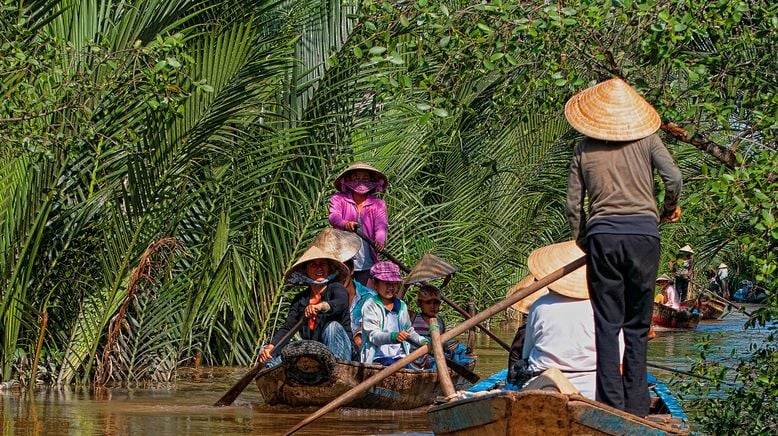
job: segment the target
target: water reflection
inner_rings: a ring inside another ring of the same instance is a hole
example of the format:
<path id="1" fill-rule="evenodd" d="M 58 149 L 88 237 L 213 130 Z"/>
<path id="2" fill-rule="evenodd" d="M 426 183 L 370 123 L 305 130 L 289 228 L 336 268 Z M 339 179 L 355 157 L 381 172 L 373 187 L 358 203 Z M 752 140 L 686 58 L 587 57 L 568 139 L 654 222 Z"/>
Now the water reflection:
<path id="1" fill-rule="evenodd" d="M 214 368 L 182 371 L 177 384 L 161 386 L 154 389 L 102 389 L 94 391 L 82 388 L 63 388 L 38 391 L 32 394 L 19 391 L 0 391 L 0 427 L 3 435 L 143 435 L 154 436 L 177 435 L 209 435 L 280 434 L 316 410 L 264 406 L 254 386 L 249 386 L 232 407 L 216 408 L 211 405 L 245 373 L 246 368 Z M 687 371 L 697 353 L 693 345 L 704 335 L 710 335 L 715 346 L 708 356 L 725 364 L 733 362 L 730 351 L 747 350 L 750 343 L 761 341 L 767 331 L 743 331 L 743 315 L 734 313 L 719 321 L 704 321 L 696 331 L 662 332 L 649 344 L 649 361 Z M 305 429 L 300 434 L 333 434 L 342 435 L 408 433 L 430 433 L 423 409 L 411 411 L 370 411 L 355 409 L 342 409 L 325 417 Z M 477 372 L 484 377 L 505 367 L 508 354 L 486 335 L 478 334 L 476 342 L 479 358 Z M 511 343 L 516 327 L 493 325 L 494 330 L 504 341 Z M 656 369 L 655 373 L 660 379 L 668 380 L 673 374 Z"/>

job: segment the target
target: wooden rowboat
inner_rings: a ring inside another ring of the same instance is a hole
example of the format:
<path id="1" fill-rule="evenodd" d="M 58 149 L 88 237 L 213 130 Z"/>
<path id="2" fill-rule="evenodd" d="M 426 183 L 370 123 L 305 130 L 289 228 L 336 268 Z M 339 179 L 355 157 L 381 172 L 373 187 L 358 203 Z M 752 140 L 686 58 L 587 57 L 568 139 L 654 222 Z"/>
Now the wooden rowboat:
<path id="1" fill-rule="evenodd" d="M 649 375 L 652 394 L 651 415 L 645 419 L 602 404 L 576 394 L 569 395 L 545 390 L 518 391 L 507 389 L 474 392 L 472 397 L 456 400 L 431 407 L 427 415 L 435 435 L 479 436 L 572 434 L 599 435 L 616 435 L 635 434 L 643 435 L 688 434 L 689 430 L 686 415 L 664 385 Z"/>
<path id="2" fill-rule="evenodd" d="M 291 356 L 286 352 L 290 347 L 281 352 L 284 360 L 281 365 L 264 369 L 257 375 L 255 382 L 266 403 L 271 405 L 306 406 L 324 406 L 368 378 L 383 370 L 385 366 L 335 360 L 330 351 L 319 342 L 305 345 L 310 348 Z M 437 396 L 442 395 L 437 372 L 433 370 L 421 370 L 401 369 L 345 406 L 366 409 L 412 409 L 432 404 Z M 463 389 L 471 385 L 460 376 L 450 371 L 452 379 L 459 389 Z M 309 343 L 313 341 L 300 341 L 293 343 L 304 342 Z M 474 367 L 475 361 L 468 368 Z"/>
<path id="3" fill-rule="evenodd" d="M 711 319 L 717 319 L 722 316 L 726 309 L 727 303 L 719 298 L 703 295 L 696 299 L 685 300 L 682 304 L 687 307 L 693 307 L 702 312 L 702 319 L 706 320 Z"/>
<path id="4" fill-rule="evenodd" d="M 695 329 L 702 318 L 702 313 L 698 311 L 690 309 L 684 310 L 677 310 L 659 303 L 654 302 L 652 320 L 652 324 L 656 330 L 665 329 Z"/>

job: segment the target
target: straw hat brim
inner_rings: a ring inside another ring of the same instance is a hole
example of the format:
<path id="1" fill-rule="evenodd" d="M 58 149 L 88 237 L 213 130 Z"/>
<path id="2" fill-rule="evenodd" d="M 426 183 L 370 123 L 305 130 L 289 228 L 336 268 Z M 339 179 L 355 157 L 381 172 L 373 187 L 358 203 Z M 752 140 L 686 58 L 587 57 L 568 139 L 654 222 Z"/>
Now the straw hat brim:
<path id="1" fill-rule="evenodd" d="M 666 274 L 664 274 L 658 277 L 657 278 L 655 282 L 658 283 L 662 281 L 673 282 L 673 279 L 669 276 Z"/>
<path id="2" fill-rule="evenodd" d="M 349 274 L 348 268 L 334 255 L 324 251 L 316 245 L 312 245 L 302 255 L 289 269 L 285 275 L 284 280 L 288 281 L 290 276 L 295 272 L 298 271 L 305 275 L 305 264 L 310 261 L 317 259 L 325 259 L 329 261 L 331 270 L 337 273 L 332 282 L 342 282 Z"/>
<path id="3" fill-rule="evenodd" d="M 634 141 L 648 136 L 656 132 L 661 125 L 661 118 L 654 108 L 628 84 L 621 79 L 615 78 L 600 83 L 584 90 L 570 98 L 565 106 L 565 116 L 572 127 L 579 132 L 591 138 L 609 141 Z"/>
<path id="4" fill-rule="evenodd" d="M 334 186 L 336 190 L 340 190 L 341 185 L 341 181 L 350 171 L 359 170 L 363 170 L 368 171 L 373 173 L 376 178 L 383 179 L 384 183 L 384 190 L 388 185 L 388 179 L 384 173 L 372 166 L 364 162 L 355 162 L 338 175 L 334 182 Z"/>
<path id="5" fill-rule="evenodd" d="M 575 241 L 567 241 L 560 243 L 554 244 L 534 250 L 528 257 L 528 266 L 532 275 L 540 279 L 584 255 L 583 251 L 576 245 Z M 548 285 L 550 291 L 575 299 L 589 299 L 589 294 L 586 276 L 587 272 L 584 266 Z"/>
<path id="6" fill-rule="evenodd" d="M 686 245 L 679 249 L 679 252 L 684 252 L 692 254 L 694 254 L 694 252 L 690 246 L 688 245 Z"/>
<path id="7" fill-rule="evenodd" d="M 512 308 L 524 314 L 529 314 L 532 304 L 541 297 L 548 294 L 548 288 L 544 287 L 513 304 Z M 511 288 L 505 295 L 509 296 L 526 287 L 532 284 L 535 280 L 534 275 L 529 274 Z"/>
<path id="8" fill-rule="evenodd" d="M 729 267 L 724 263 L 721 263 L 718 267 L 718 269 L 727 268 Z"/>
<path id="9" fill-rule="evenodd" d="M 326 228 L 317 236 L 312 245 L 318 247 L 323 251 L 331 254 L 341 262 L 345 262 L 353 258 L 357 253 L 361 247 L 361 238 L 354 233 L 333 228 Z"/>

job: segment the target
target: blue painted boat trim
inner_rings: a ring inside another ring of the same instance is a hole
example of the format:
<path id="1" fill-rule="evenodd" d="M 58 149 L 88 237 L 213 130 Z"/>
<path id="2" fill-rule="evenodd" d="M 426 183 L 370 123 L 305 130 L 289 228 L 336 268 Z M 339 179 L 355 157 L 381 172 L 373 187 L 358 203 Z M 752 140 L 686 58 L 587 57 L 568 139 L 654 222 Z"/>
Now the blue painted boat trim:
<path id="1" fill-rule="evenodd" d="M 647 376 L 648 385 L 653 385 L 653 390 L 662 400 L 667 407 L 671 415 L 684 421 L 684 423 L 688 423 L 688 418 L 679 402 L 670 391 L 665 384 L 658 380 L 654 375 L 649 372 Z M 520 387 L 506 383 L 508 368 L 496 373 L 472 386 L 468 391 L 475 392 L 487 391 L 499 388 L 506 390 L 520 390 Z"/>
<path id="2" fill-rule="evenodd" d="M 684 423 L 688 423 L 688 418 L 679 402 L 676 398 L 670 391 L 665 384 L 658 380 L 654 375 L 649 372 L 647 375 L 647 380 L 649 385 L 653 384 L 655 393 L 663 400 L 671 415 L 684 421 Z"/>

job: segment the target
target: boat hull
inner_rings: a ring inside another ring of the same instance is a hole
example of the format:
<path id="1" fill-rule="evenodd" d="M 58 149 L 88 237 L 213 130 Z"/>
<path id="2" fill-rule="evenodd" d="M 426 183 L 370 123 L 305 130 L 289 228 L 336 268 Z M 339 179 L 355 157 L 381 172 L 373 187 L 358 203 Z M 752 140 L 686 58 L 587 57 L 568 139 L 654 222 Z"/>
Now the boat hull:
<path id="1" fill-rule="evenodd" d="M 652 323 L 656 330 L 663 329 L 695 329 L 702 318 L 702 313 L 692 313 L 689 311 L 682 311 L 676 310 L 662 304 L 655 302 L 653 308 Z"/>
<path id="2" fill-rule="evenodd" d="M 695 307 L 702 312 L 702 319 L 704 320 L 717 319 L 723 315 L 727 307 L 727 303 L 715 297 L 712 298 L 707 296 L 704 296 L 699 299 L 691 299 L 683 302 L 682 304 L 687 307 Z"/>
<path id="3" fill-rule="evenodd" d="M 517 391 L 496 390 L 471 398 L 462 399 L 434 406 L 427 413 L 435 435 L 479 436 L 571 434 L 606 435 L 638 434 L 643 435 L 688 434 L 688 428 L 683 420 L 667 415 L 653 415 L 647 420 L 577 395 L 568 395 L 542 390 Z"/>
<path id="4" fill-rule="evenodd" d="M 273 405 L 280 404 L 296 407 L 307 406 L 324 406 L 339 396 L 385 368 L 384 366 L 351 362 L 337 361 L 326 380 L 320 383 L 312 385 L 297 382 L 292 377 L 288 377 L 283 365 L 263 370 L 257 375 L 255 382 L 266 403 Z M 442 395 L 436 371 L 422 371 L 403 369 L 391 375 L 356 399 L 345 406 L 368 409 L 412 409 L 432 404 L 437 396 Z M 460 376 L 452 372 L 452 379 L 460 390 L 470 385 Z"/>

